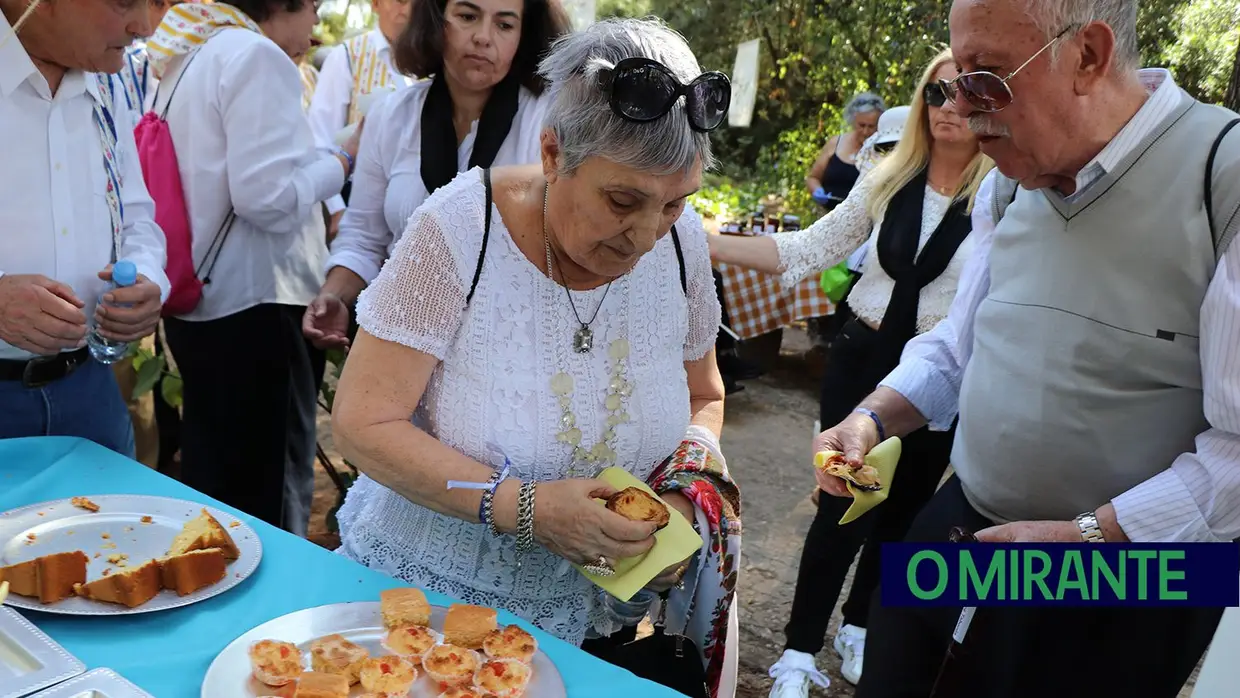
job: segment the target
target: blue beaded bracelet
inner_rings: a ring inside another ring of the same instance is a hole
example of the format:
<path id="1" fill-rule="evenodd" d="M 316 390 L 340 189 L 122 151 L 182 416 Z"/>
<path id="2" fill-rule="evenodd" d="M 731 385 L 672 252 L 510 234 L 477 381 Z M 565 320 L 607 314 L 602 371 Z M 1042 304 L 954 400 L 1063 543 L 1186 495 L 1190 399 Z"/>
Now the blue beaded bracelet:
<path id="1" fill-rule="evenodd" d="M 854 413 L 862 414 L 867 416 L 873 421 L 876 426 L 878 434 L 878 439 L 880 443 L 885 441 L 885 430 L 882 422 L 879 416 L 872 410 L 862 407 L 858 407 L 854 409 Z"/>

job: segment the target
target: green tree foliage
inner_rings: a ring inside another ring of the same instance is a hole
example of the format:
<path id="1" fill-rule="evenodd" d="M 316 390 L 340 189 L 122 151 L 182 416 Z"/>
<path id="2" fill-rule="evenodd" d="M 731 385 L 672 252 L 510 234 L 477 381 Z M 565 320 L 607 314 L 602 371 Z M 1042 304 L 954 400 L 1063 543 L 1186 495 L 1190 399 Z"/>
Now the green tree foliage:
<path id="1" fill-rule="evenodd" d="M 840 116 L 842 106 L 858 91 L 874 91 L 892 105 L 908 103 L 922 67 L 948 40 L 948 0 L 599 0 L 598 17 L 658 15 L 687 37 L 705 70 L 733 71 L 737 44 L 754 38 L 762 41 L 759 89 L 751 127 L 743 129 L 725 128 L 716 133 L 715 142 L 722 166 L 710 179 L 711 187 L 694 204 L 706 212 L 729 217 L 747 212 L 764 196 L 778 194 L 787 209 L 806 217 L 817 215 L 802 180 L 823 142 L 845 129 Z M 1143 64 L 1169 67 L 1186 90 L 1204 101 L 1223 102 L 1240 42 L 1240 0 L 1141 0 L 1139 26 Z"/>

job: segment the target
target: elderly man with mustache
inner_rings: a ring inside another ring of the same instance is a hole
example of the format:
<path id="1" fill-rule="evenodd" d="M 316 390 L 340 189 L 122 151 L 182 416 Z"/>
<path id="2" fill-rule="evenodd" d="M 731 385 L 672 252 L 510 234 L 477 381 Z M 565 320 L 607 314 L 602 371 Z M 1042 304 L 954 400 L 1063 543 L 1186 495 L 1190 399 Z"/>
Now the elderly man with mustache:
<path id="1" fill-rule="evenodd" d="M 900 364 L 854 414 L 819 437 L 819 449 L 844 451 L 855 463 L 885 436 L 906 434 L 927 423 L 943 430 L 960 414 L 952 461 L 956 472 L 924 509 L 908 533 L 911 541 L 945 541 L 952 526 L 964 526 L 991 542 L 1230 542 L 1240 537 L 1240 247 L 1230 243 L 1240 225 L 1240 129 L 1229 131 L 1236 114 L 1192 100 L 1163 69 L 1138 70 L 1135 0 L 955 0 L 950 17 L 952 49 L 963 74 L 944 85 L 1001 171 L 984 186 L 977 207 L 991 206 L 992 226 L 974 227 L 977 247 L 947 318 L 934 330 L 909 343 Z M 981 608 L 968 638 L 961 696 L 1176 696 L 1209 643 L 1222 609 L 1042 608 Z M 872 613 L 865 666 L 858 698 L 925 697 L 931 690 L 959 609 L 883 607 Z M 832 480 L 831 494 L 847 494 L 839 480 Z"/>

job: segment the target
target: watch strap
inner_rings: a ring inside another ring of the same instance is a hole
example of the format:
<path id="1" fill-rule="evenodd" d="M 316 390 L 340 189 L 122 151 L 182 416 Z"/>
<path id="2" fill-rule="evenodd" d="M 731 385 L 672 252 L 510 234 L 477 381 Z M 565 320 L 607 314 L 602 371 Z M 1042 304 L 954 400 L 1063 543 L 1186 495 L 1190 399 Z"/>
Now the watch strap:
<path id="1" fill-rule="evenodd" d="M 1080 530 L 1082 539 L 1085 543 L 1102 543 L 1106 542 L 1095 514 L 1092 512 L 1086 512 L 1077 516 L 1074 520 Z"/>

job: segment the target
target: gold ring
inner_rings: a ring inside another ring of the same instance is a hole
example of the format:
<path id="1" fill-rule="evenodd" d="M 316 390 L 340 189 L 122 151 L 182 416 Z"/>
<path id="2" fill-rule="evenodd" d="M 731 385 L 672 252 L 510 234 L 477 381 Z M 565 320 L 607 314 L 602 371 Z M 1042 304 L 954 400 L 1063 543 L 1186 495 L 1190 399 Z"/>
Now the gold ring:
<path id="1" fill-rule="evenodd" d="M 585 571 L 596 576 L 605 577 L 610 577 L 616 574 L 615 570 L 604 556 L 600 555 L 595 561 L 585 564 L 582 566 Z"/>

